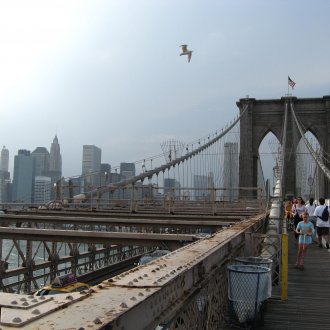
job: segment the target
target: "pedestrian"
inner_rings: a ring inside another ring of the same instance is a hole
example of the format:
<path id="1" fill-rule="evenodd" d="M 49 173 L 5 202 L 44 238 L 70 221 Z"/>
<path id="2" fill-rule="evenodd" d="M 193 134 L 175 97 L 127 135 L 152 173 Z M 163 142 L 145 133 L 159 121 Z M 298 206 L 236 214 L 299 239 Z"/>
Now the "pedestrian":
<path id="1" fill-rule="evenodd" d="M 292 199 L 288 199 L 285 204 L 285 211 L 286 215 L 287 227 L 288 230 L 292 230 L 293 228 L 293 218 L 292 213 L 293 201 Z"/>
<path id="2" fill-rule="evenodd" d="M 306 203 L 306 208 L 309 214 L 309 221 L 313 223 L 314 228 L 316 228 L 316 216 L 314 216 L 314 212 L 315 212 L 316 205 L 314 201 L 314 198 L 311 197 L 308 203 Z M 316 230 L 314 230 L 314 234 L 313 235 L 312 240 L 316 242 L 317 240 L 316 234 Z"/>
<path id="3" fill-rule="evenodd" d="M 293 204 L 292 210 L 294 222 L 294 235 L 297 243 L 299 235 L 296 231 L 296 228 L 299 222 L 303 220 L 302 218 L 302 214 L 306 211 L 306 206 L 303 204 L 305 204 L 302 198 L 302 197 L 299 196 L 296 200 L 296 202 L 297 203 Z"/>
<path id="4" fill-rule="evenodd" d="M 312 236 L 314 231 L 314 227 L 312 223 L 307 219 L 309 219 L 309 215 L 307 211 L 304 211 L 302 214 L 303 221 L 300 221 L 297 225 L 295 231 L 299 237 L 298 242 L 298 247 L 297 258 L 295 266 L 295 268 L 302 270 L 304 270 L 304 260 L 306 256 L 308 246 L 312 243 Z"/>
<path id="5" fill-rule="evenodd" d="M 322 220 L 322 215 L 324 210 L 327 206 L 325 204 L 325 199 L 320 197 L 319 202 L 320 206 L 319 204 L 315 209 L 314 214 L 315 217 L 316 215 L 316 224 L 318 239 L 319 248 L 323 248 L 322 241 L 322 237 L 324 237 L 326 248 L 329 249 L 329 231 L 330 225 L 329 216 L 327 221 Z"/>

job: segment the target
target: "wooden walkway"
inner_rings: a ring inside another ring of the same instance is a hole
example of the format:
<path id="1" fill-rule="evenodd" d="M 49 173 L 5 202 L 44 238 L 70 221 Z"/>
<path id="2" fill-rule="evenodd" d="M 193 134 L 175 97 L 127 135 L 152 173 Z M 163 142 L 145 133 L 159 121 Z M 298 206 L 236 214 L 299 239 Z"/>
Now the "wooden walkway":
<path id="1" fill-rule="evenodd" d="M 317 244 L 310 245 L 305 261 L 305 270 L 299 270 L 294 268 L 296 257 L 296 249 L 293 234 L 290 232 L 289 241 L 289 268 L 288 291 L 288 300 L 284 302 L 274 296 L 267 303 L 266 313 L 264 317 L 264 326 L 259 326 L 258 329 L 273 330 L 279 329 L 283 330 L 304 329 L 312 330 L 317 329 L 330 329 L 330 251 L 325 248 L 319 248 Z"/>

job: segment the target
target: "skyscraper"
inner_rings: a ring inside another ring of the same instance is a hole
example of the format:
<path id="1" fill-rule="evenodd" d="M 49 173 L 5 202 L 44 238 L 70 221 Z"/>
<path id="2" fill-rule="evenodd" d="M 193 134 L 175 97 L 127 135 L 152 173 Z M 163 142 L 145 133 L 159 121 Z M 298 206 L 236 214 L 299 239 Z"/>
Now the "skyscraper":
<path id="1" fill-rule="evenodd" d="M 124 163 L 120 163 L 120 180 L 123 181 L 135 176 L 135 163 L 128 163 L 122 162 Z M 122 198 L 127 199 L 131 199 L 132 195 L 130 187 L 126 189 L 120 190 L 120 194 Z"/>
<path id="2" fill-rule="evenodd" d="M 88 191 L 100 185 L 101 163 L 101 149 L 93 145 L 83 145 L 82 169 L 82 186 L 84 187 L 84 191 Z"/>
<path id="3" fill-rule="evenodd" d="M 10 173 L 8 172 L 9 162 L 9 150 L 4 146 L 1 152 L 0 163 L 0 202 L 8 202 L 10 197 L 9 195 L 10 179 Z"/>
<path id="4" fill-rule="evenodd" d="M 14 163 L 13 186 L 13 202 L 21 202 L 30 203 L 32 202 L 33 182 L 34 175 L 33 170 L 34 168 L 33 163 L 33 159 L 31 156 L 30 151 L 26 150 L 18 150 L 18 154 L 14 158 Z"/>
<path id="5" fill-rule="evenodd" d="M 48 151 L 45 147 L 37 147 L 31 154 L 31 155 L 34 160 L 34 168 L 35 166 L 34 172 L 35 176 L 42 176 L 49 171 L 50 161 L 50 155 Z"/>
<path id="6" fill-rule="evenodd" d="M 8 172 L 9 164 L 9 151 L 4 145 L 3 148 L 1 151 L 0 167 L 0 171 Z"/>
<path id="7" fill-rule="evenodd" d="M 82 169 L 82 174 L 86 174 L 94 172 L 99 172 L 101 169 L 101 149 L 93 145 L 83 145 Z"/>
<path id="8" fill-rule="evenodd" d="M 121 179 L 124 180 L 128 179 L 134 176 L 135 176 L 135 163 L 120 163 L 120 171 Z"/>
<path id="9" fill-rule="evenodd" d="M 62 159 L 60 151 L 60 144 L 59 146 L 57 135 L 55 135 L 55 136 L 52 143 L 50 148 L 49 161 L 49 170 L 40 175 L 43 175 L 51 178 L 51 198 L 54 199 L 55 197 L 55 190 L 54 188 L 57 183 L 61 180 L 62 174 Z"/>
<path id="10" fill-rule="evenodd" d="M 50 152 L 50 159 L 49 170 L 52 171 L 62 173 L 62 159 L 60 151 L 60 145 L 59 145 L 57 136 L 56 134 L 51 145 Z M 60 178 L 61 176 L 61 174 L 60 173 Z"/>

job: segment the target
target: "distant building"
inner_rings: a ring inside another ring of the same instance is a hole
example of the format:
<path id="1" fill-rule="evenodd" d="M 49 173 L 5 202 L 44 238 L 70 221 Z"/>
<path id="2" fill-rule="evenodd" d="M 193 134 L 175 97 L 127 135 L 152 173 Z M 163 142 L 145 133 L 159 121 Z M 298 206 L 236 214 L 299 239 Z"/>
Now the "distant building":
<path id="1" fill-rule="evenodd" d="M 62 157 L 60 151 L 60 145 L 59 145 L 57 136 L 56 134 L 51 145 L 50 152 L 50 158 L 49 171 L 55 172 L 59 172 L 60 173 L 59 177 L 61 177 L 62 167 Z"/>
<path id="2" fill-rule="evenodd" d="M 164 178 L 164 196 L 169 197 L 171 197 L 180 198 L 181 194 L 180 189 L 181 187 L 180 182 L 172 178 Z"/>
<path id="3" fill-rule="evenodd" d="M 78 178 L 70 178 L 68 184 L 69 188 L 70 186 L 69 190 L 72 189 L 72 195 L 75 196 L 80 194 L 83 193 L 83 189 L 81 185 L 81 177 L 76 177 Z M 69 193 L 68 195 L 70 197 L 71 197 Z"/>
<path id="4" fill-rule="evenodd" d="M 55 199 L 56 198 L 55 189 L 57 183 L 58 185 L 60 181 L 62 176 L 62 159 L 60 151 L 60 145 L 59 145 L 57 136 L 55 134 L 55 136 L 52 143 L 51 142 L 50 152 L 49 154 L 47 150 L 48 156 L 47 158 L 45 150 L 44 152 L 46 160 L 48 158 L 48 170 L 46 163 L 43 171 L 38 171 L 38 165 L 35 166 L 37 170 L 35 175 L 38 176 L 45 176 L 51 178 L 51 200 Z"/>
<path id="5" fill-rule="evenodd" d="M 128 179 L 135 176 L 135 163 L 120 163 L 120 171 L 121 179 L 124 180 Z"/>
<path id="6" fill-rule="evenodd" d="M 52 188 L 51 183 L 51 178 L 49 177 L 41 176 L 37 176 L 35 177 L 34 188 L 34 203 L 44 204 L 50 201 L 51 199 L 51 192 Z"/>
<path id="7" fill-rule="evenodd" d="M 120 182 L 120 179 L 121 177 L 119 173 L 115 172 L 116 173 L 110 173 L 110 177 L 109 180 L 110 178 L 110 183 L 116 183 Z"/>
<path id="8" fill-rule="evenodd" d="M 4 145 L 2 150 L 1 150 L 0 167 L 0 171 L 8 172 L 9 166 L 9 151 Z"/>
<path id="9" fill-rule="evenodd" d="M 195 200 L 208 200 L 210 196 L 209 197 L 209 192 L 208 188 L 209 184 L 209 177 L 204 175 L 194 175 L 193 179 L 194 185 L 194 196 Z"/>
<path id="10" fill-rule="evenodd" d="M 100 185 L 101 157 L 101 149 L 93 145 L 83 145 L 82 168 L 82 179 L 84 191 L 89 191 Z"/>
<path id="11" fill-rule="evenodd" d="M 93 172 L 99 172 L 101 168 L 101 149 L 93 145 L 83 145 L 82 167 L 82 175 L 87 174 Z"/>
<path id="12" fill-rule="evenodd" d="M 109 175 L 111 171 L 111 165 L 107 163 L 101 163 L 101 172 L 105 174 L 105 175 Z"/>
<path id="13" fill-rule="evenodd" d="M 111 168 L 110 164 L 106 163 L 101 163 L 100 176 L 100 186 L 106 186 L 110 184 L 110 178 Z M 111 192 L 105 192 L 107 193 L 103 193 L 101 198 L 102 198 L 101 202 L 104 203 L 109 203 L 110 193 Z"/>
<path id="14" fill-rule="evenodd" d="M 131 178 L 135 176 L 135 163 L 120 163 L 120 171 L 121 181 L 123 181 Z M 120 193 L 121 198 L 126 199 L 131 199 L 132 197 L 132 192 L 131 187 L 127 187 L 127 188 L 122 189 Z"/>
<path id="15" fill-rule="evenodd" d="M 150 184 L 142 184 L 142 182 L 137 182 L 135 185 L 135 191 L 134 196 L 135 200 L 145 201 L 143 202 L 151 201 L 153 200 L 155 195 L 158 191 L 158 187 L 156 185 Z"/>
<path id="16" fill-rule="evenodd" d="M 14 169 L 13 180 L 12 195 L 13 202 L 18 202 L 31 203 L 32 201 L 33 184 L 34 172 L 33 159 L 29 150 L 18 150 L 18 154 L 14 158 Z"/>
<path id="17" fill-rule="evenodd" d="M 50 163 L 50 155 L 48 151 L 45 147 L 37 147 L 31 154 L 31 155 L 34 160 L 34 172 L 35 176 L 42 176 L 49 171 Z"/>
<path id="18" fill-rule="evenodd" d="M 120 174 L 116 172 L 112 173 L 110 173 L 109 179 L 109 183 L 116 183 L 120 182 L 121 178 Z M 112 199 L 119 199 L 120 197 L 120 193 L 121 193 L 119 189 L 116 190 L 111 192 L 109 198 Z"/>
<path id="19" fill-rule="evenodd" d="M 9 151 L 4 145 L 2 151 L 1 149 L 0 164 L 0 202 L 7 202 L 11 201 L 9 189 L 10 189 L 10 173 L 8 172 L 9 164 Z"/>
<path id="20" fill-rule="evenodd" d="M 4 171 L 0 170 L 0 202 L 2 203 L 7 202 L 11 202 L 11 196 L 10 192 L 11 188 L 10 178 L 10 174 L 8 171 Z"/>

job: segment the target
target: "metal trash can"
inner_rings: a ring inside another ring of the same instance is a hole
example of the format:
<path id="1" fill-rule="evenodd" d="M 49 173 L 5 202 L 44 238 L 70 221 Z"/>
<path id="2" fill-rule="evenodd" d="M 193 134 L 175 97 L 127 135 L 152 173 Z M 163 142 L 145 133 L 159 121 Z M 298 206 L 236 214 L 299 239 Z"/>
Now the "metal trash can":
<path id="1" fill-rule="evenodd" d="M 273 263 L 272 259 L 260 257 L 255 257 L 249 256 L 251 257 L 238 257 L 234 260 L 240 264 L 251 264 L 266 267 L 272 269 L 272 263 Z"/>
<path id="2" fill-rule="evenodd" d="M 239 257 L 235 258 L 235 261 L 239 264 L 255 265 L 260 266 L 266 267 L 271 269 L 272 270 L 273 260 L 269 258 L 257 257 L 250 256 L 248 257 Z M 269 280 L 272 284 L 272 272 L 271 270 L 269 273 Z"/>
<path id="3" fill-rule="evenodd" d="M 265 300 L 271 297 L 272 282 L 269 280 L 271 268 L 254 265 L 235 264 L 227 266 L 228 274 L 228 287 L 229 309 L 230 319 L 237 321 L 240 323 L 245 323 L 256 322 L 258 314 L 262 307 Z"/>

